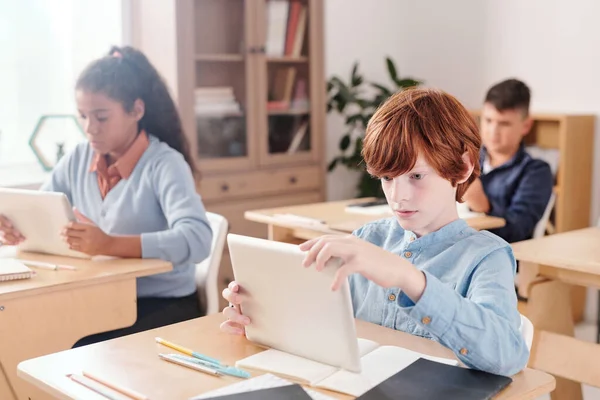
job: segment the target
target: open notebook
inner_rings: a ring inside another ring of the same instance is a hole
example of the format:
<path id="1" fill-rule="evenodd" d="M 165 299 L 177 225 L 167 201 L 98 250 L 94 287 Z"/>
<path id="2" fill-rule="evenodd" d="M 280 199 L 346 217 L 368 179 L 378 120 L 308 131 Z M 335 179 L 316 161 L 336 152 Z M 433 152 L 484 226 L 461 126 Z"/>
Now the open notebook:
<path id="1" fill-rule="evenodd" d="M 26 279 L 31 277 L 34 272 L 21 262 L 15 259 L 7 258 L 0 258 L 0 282 L 21 279 Z"/>
<path id="2" fill-rule="evenodd" d="M 420 358 L 423 358 L 450 365 L 458 365 L 456 360 L 429 356 L 400 347 L 394 346 L 381 346 L 376 342 L 364 339 L 358 339 L 362 367 L 360 373 L 354 373 L 274 349 L 270 349 L 235 362 L 237 367 L 273 373 L 280 375 L 311 386 L 330 390 L 355 396 L 359 396 L 408 366 Z"/>

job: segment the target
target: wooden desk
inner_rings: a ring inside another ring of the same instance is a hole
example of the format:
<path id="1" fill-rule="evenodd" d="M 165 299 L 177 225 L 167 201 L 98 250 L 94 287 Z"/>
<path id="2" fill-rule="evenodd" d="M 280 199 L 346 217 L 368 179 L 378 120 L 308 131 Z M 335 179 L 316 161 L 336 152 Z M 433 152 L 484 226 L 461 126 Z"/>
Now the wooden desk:
<path id="1" fill-rule="evenodd" d="M 201 318 L 51 355 L 23 362 L 18 366 L 18 375 L 22 378 L 60 399 L 77 399 L 88 391 L 66 378 L 66 374 L 80 372 L 84 369 L 140 392 L 154 400 L 168 399 L 181 400 L 239 381 L 233 377 L 214 377 L 163 361 L 158 358 L 157 353 L 173 351 L 155 343 L 154 338 L 159 336 L 221 360 L 231 366 L 237 360 L 262 351 L 260 347 L 253 345 L 244 338 L 221 333 L 218 326 L 224 319 L 223 315 L 217 314 Z M 378 341 L 382 344 L 403 346 L 419 352 L 442 357 L 453 357 L 451 352 L 436 342 L 361 321 L 357 321 L 358 336 Z M 532 399 L 552 391 L 554 387 L 554 378 L 548 374 L 530 369 L 513 376 L 514 382 L 499 395 L 497 399 Z M 322 390 L 318 390 L 333 397 L 348 399 L 352 397 Z"/>
<path id="2" fill-rule="evenodd" d="M 23 360 L 71 348 L 76 341 L 88 335 L 130 326 L 134 323 L 137 317 L 136 302 L 136 278 L 169 271 L 173 268 L 170 263 L 160 260 L 119 259 L 94 261 L 44 255 L 21 253 L 20 258 L 76 266 L 78 271 L 55 271 L 32 268 L 37 274 L 29 279 L 6 282 L 0 282 L 0 400 L 23 400 L 40 398 L 40 390 L 17 378 L 17 364 Z M 2 250 L 2 256 L 10 256 L 11 251 L 6 248 Z"/>
<path id="3" fill-rule="evenodd" d="M 371 221 L 392 216 L 391 214 L 369 215 L 349 213 L 344 210 L 348 204 L 371 201 L 373 198 L 364 198 L 339 201 L 317 203 L 294 206 L 247 211 L 244 215 L 247 220 L 268 224 L 268 238 L 273 240 L 296 243 L 326 234 L 347 234 Z M 488 216 L 483 216 L 465 219 L 470 226 L 478 230 L 498 228 L 504 226 L 505 220 L 501 218 Z M 307 224 L 285 221 L 275 217 L 276 214 L 291 214 L 323 221 L 326 224 Z"/>
<path id="4" fill-rule="evenodd" d="M 563 399 L 573 400 L 582 399 L 581 382 L 600 388 L 600 345 L 581 341 L 575 339 L 571 305 L 571 285 L 590 286 L 600 288 L 600 228 L 588 228 L 550 235 L 539 239 L 520 242 L 512 244 L 515 256 L 520 262 L 519 292 L 528 297 L 526 314 L 535 326 L 535 333 L 529 366 L 551 373 L 557 377 L 556 391 L 552 395 L 552 400 Z"/>

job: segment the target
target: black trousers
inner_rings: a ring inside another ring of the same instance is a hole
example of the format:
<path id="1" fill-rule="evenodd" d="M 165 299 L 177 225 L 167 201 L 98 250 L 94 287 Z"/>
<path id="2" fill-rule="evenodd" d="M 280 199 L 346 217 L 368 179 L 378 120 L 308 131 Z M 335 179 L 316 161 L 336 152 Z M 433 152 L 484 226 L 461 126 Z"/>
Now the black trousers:
<path id="1" fill-rule="evenodd" d="M 193 293 L 192 295 L 179 298 L 137 298 L 137 321 L 130 327 L 124 328 L 88 336 L 79 340 L 73 347 L 78 347 L 111 339 L 152 329 L 180 322 L 199 317 L 203 315 L 198 299 L 198 293 Z"/>

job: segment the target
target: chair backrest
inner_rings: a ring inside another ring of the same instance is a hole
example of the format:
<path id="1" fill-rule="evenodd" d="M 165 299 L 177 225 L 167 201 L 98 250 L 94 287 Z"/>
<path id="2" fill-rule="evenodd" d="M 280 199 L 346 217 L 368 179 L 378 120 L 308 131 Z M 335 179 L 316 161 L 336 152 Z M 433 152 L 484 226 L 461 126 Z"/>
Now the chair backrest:
<path id="1" fill-rule="evenodd" d="M 207 212 L 206 214 L 213 233 L 211 248 L 211 253 L 208 258 L 196 265 L 196 272 L 195 276 L 201 305 L 203 305 L 207 315 L 219 312 L 218 274 L 226 237 L 228 230 L 228 221 L 222 216 L 218 214 Z"/>
<path id="2" fill-rule="evenodd" d="M 528 350 L 532 350 L 531 349 L 534 333 L 534 327 L 530 320 L 526 317 L 524 315 L 520 314 L 521 321 L 520 330 L 521 334 L 522 334 L 526 343 Z"/>
<path id="3" fill-rule="evenodd" d="M 536 225 L 533 233 L 532 238 L 539 238 L 545 235 L 547 225 L 550 218 L 550 215 L 554 206 L 556 198 L 556 195 L 553 191 L 548 202 L 545 210 L 541 218 Z"/>

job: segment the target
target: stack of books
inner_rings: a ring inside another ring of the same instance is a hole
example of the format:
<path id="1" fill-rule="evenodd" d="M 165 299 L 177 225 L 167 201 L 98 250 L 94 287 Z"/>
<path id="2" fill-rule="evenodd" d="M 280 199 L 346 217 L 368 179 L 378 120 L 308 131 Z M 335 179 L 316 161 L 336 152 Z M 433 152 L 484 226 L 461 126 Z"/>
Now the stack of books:
<path id="1" fill-rule="evenodd" d="M 239 103 L 235 98 L 233 87 L 226 86 L 224 87 L 204 87 L 196 88 L 194 92 L 195 98 L 195 112 L 197 116 L 219 116 L 231 114 L 241 114 L 241 108 Z"/>

